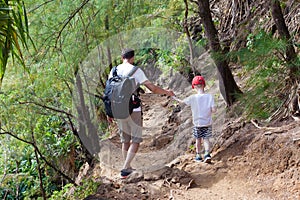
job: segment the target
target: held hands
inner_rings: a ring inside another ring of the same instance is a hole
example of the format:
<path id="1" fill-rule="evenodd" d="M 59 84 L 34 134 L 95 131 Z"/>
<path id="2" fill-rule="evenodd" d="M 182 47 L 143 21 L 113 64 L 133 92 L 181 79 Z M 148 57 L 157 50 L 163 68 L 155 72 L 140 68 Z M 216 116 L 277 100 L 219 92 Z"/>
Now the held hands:
<path id="1" fill-rule="evenodd" d="M 113 122 L 113 118 L 111 118 L 108 116 L 107 115 L 107 120 L 111 125 Z"/>
<path id="2" fill-rule="evenodd" d="M 184 101 L 180 99 L 175 96 L 172 96 L 173 99 L 181 103 L 185 102 Z"/>
<path id="3" fill-rule="evenodd" d="M 167 91 L 166 95 L 171 96 L 175 96 L 174 92 L 171 90 L 165 90 Z"/>

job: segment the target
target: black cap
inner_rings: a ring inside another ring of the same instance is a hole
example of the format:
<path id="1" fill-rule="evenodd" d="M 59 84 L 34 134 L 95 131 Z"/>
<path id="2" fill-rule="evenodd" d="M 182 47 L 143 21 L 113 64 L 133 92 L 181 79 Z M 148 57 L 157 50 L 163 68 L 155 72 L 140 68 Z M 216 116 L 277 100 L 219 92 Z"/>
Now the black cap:
<path id="1" fill-rule="evenodd" d="M 124 49 L 123 49 L 121 54 L 122 58 L 129 59 L 133 57 L 134 57 L 134 50 L 130 48 L 126 48 Z"/>

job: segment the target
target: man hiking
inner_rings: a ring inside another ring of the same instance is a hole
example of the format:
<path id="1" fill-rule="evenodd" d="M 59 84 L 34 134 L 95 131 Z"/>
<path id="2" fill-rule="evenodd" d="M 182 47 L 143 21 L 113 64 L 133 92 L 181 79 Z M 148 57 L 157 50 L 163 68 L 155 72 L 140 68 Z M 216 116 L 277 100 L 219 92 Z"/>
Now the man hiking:
<path id="1" fill-rule="evenodd" d="M 125 119 L 116 119 L 119 130 L 122 147 L 122 154 L 124 159 L 124 163 L 121 172 L 121 178 L 125 178 L 132 173 L 131 163 L 135 156 L 138 151 L 140 144 L 142 141 L 142 109 L 140 105 L 139 107 L 134 109 L 130 116 Z M 144 72 L 139 68 L 131 75 L 135 80 L 137 85 L 143 85 L 147 87 L 152 93 L 165 95 L 170 96 L 174 96 L 173 91 L 169 90 L 165 90 L 149 81 Z M 135 53 L 133 49 L 125 48 L 127 49 L 123 49 L 121 55 L 123 63 L 117 66 L 117 76 L 124 76 L 128 75 L 132 71 L 134 67 L 133 62 L 134 64 L 134 57 Z M 109 75 L 109 78 L 113 77 L 113 71 L 112 69 Z"/>

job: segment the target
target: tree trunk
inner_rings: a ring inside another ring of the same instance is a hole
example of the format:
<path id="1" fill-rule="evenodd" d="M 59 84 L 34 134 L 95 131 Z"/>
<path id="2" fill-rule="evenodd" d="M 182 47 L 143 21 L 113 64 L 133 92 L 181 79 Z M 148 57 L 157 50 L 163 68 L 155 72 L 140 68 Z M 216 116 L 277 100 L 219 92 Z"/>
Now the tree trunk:
<path id="1" fill-rule="evenodd" d="M 46 194 L 44 189 L 42 177 L 42 173 L 40 163 L 38 156 L 38 154 L 36 150 L 34 150 L 37 163 L 37 167 L 39 179 L 40 183 L 39 182 L 41 192 L 42 194 L 43 199 L 46 200 L 47 198 L 46 199 Z"/>
<path id="2" fill-rule="evenodd" d="M 188 20 L 188 5 L 187 0 L 184 0 L 185 6 L 185 17 L 183 25 L 184 25 L 184 29 L 186 33 L 189 45 L 190 55 L 190 62 L 194 77 L 196 74 L 194 58 L 194 51 L 192 42 L 190 33 L 188 27 L 187 18 Z"/>
<path id="3" fill-rule="evenodd" d="M 87 155 L 90 160 L 93 156 L 99 155 L 98 154 L 100 150 L 100 139 L 98 135 L 97 129 L 93 123 L 90 114 L 90 112 L 87 105 L 86 105 L 84 96 L 83 91 L 82 81 L 79 72 L 76 76 L 77 97 L 76 108 L 78 113 L 79 133 L 78 132 L 81 141 L 85 146 L 88 149 L 89 155 Z"/>
<path id="4" fill-rule="evenodd" d="M 205 34 L 208 40 L 210 49 L 212 50 L 213 54 L 213 59 L 217 67 L 219 74 L 219 81 L 220 91 L 227 104 L 227 106 L 230 106 L 235 102 L 236 98 L 236 94 L 240 94 L 242 93 L 238 86 L 237 85 L 232 74 L 227 61 L 223 56 L 218 56 L 223 53 L 222 52 L 222 51 L 219 40 L 217 31 L 213 23 L 212 17 L 210 11 L 209 0 L 198 0 L 198 6 L 199 14 L 202 20 L 203 25 L 205 30 Z M 217 57 L 215 56 L 218 55 Z"/>
<path id="5" fill-rule="evenodd" d="M 46 194 L 43 183 L 42 173 L 41 166 L 37 150 L 35 136 L 34 138 L 34 133 L 32 130 L 31 134 L 32 138 L 32 142 L 34 145 L 34 151 L 36 159 L 37 164 L 37 168 L 39 180 L 40 189 L 42 194 L 43 200 L 44 200 L 48 199 L 46 198 Z"/>
<path id="6" fill-rule="evenodd" d="M 109 69 L 112 69 L 112 60 L 110 46 L 110 42 L 109 42 L 110 40 L 108 39 L 107 42 L 107 46 L 106 48 L 108 61 Z M 106 15 L 105 20 L 105 29 L 107 33 L 107 34 L 109 34 L 109 17 L 110 16 Z M 110 37 L 108 36 L 110 35 L 107 35 L 107 39 L 108 38 Z"/>
<path id="7" fill-rule="evenodd" d="M 279 0 L 270 0 L 270 7 L 272 15 L 273 20 L 278 31 L 279 37 L 287 42 L 286 50 L 285 55 L 286 53 L 286 60 L 289 72 L 289 77 L 288 82 L 286 86 L 286 98 L 284 102 L 273 115 L 269 117 L 268 121 L 273 121 L 275 122 L 287 118 L 291 116 L 296 120 L 298 120 L 300 113 L 300 104 L 299 99 L 300 93 L 299 76 L 300 68 L 295 62 L 297 58 L 297 55 L 293 46 L 292 39 L 285 21 L 282 10 L 280 4 Z M 293 4 L 290 1 L 289 4 Z"/>
<path id="8" fill-rule="evenodd" d="M 294 48 L 292 42 L 290 34 L 287 26 L 280 6 L 280 2 L 277 0 L 270 0 L 270 3 L 272 15 L 274 21 L 280 37 L 281 38 L 287 42 L 286 53 L 286 60 L 289 67 L 289 73 L 292 83 L 293 81 L 294 84 L 298 77 L 296 72 L 300 72 L 300 67 L 293 63 L 295 60 L 297 56 Z"/>

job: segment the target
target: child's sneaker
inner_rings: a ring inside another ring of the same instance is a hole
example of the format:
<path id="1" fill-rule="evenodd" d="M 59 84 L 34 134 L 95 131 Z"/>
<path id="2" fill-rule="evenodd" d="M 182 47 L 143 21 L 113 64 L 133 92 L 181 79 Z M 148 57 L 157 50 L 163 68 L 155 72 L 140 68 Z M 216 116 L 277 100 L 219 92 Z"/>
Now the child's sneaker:
<path id="1" fill-rule="evenodd" d="M 209 153 L 208 153 L 204 155 L 204 162 L 207 163 L 211 163 L 211 157 Z"/>
<path id="2" fill-rule="evenodd" d="M 202 161 L 202 158 L 200 154 L 196 154 L 195 161 L 200 162 Z"/>
<path id="3" fill-rule="evenodd" d="M 121 179 L 126 179 L 132 172 L 132 170 L 130 169 L 122 169 L 121 172 Z"/>

